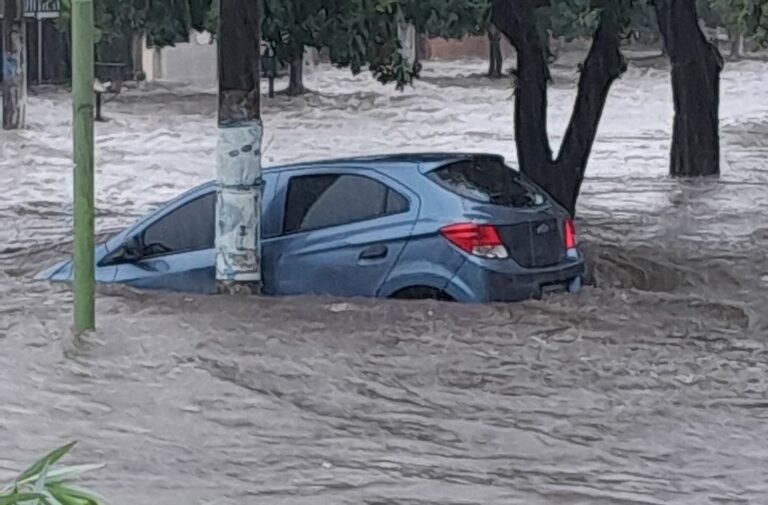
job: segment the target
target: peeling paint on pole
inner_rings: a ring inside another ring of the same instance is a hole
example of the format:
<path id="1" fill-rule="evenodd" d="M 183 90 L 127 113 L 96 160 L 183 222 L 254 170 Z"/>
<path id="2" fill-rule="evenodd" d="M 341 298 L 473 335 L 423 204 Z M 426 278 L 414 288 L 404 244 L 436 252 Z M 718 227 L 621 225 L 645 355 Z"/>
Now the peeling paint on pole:
<path id="1" fill-rule="evenodd" d="M 222 124 L 219 129 L 219 140 L 217 148 L 217 179 L 223 186 L 251 186 L 259 184 L 261 177 L 261 150 L 262 128 L 261 121 L 257 119 L 247 119 L 234 122 L 230 125 Z"/>
<path id="2" fill-rule="evenodd" d="M 261 284 L 260 243 L 262 126 L 260 108 L 260 21 L 263 7 L 260 0 L 220 0 L 219 5 L 218 58 L 219 86 L 219 134 L 217 151 L 216 264 L 216 275 L 218 290 L 223 293 L 243 292 L 252 293 L 259 292 Z"/>
<path id="3" fill-rule="evenodd" d="M 229 126 L 224 125 L 219 128 L 219 140 L 217 150 L 217 179 L 219 183 L 216 213 L 216 272 L 217 280 L 227 282 L 260 282 L 260 244 L 259 221 L 261 194 L 261 150 L 262 128 L 260 120 L 250 120 Z"/>

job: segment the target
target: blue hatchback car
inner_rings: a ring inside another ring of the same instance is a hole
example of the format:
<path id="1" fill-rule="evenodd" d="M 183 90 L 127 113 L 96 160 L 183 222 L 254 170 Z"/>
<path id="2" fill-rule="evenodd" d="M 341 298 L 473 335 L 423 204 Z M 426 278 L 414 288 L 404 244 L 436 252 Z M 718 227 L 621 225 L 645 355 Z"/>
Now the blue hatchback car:
<path id="1" fill-rule="evenodd" d="M 464 302 L 514 301 L 539 296 L 548 291 L 578 291 L 584 271 L 584 260 L 576 248 L 574 226 L 567 213 L 538 187 L 504 163 L 502 156 L 447 153 L 443 154 L 405 154 L 320 161 L 268 168 L 263 172 L 262 224 L 263 292 L 272 295 L 296 295 L 311 294 L 356 297 L 434 298 Z M 215 184 L 207 183 L 183 194 L 96 248 L 96 281 L 122 283 L 137 287 L 201 293 L 215 293 Z M 70 260 L 41 272 L 38 277 L 55 281 L 70 281 L 73 274 Z"/>

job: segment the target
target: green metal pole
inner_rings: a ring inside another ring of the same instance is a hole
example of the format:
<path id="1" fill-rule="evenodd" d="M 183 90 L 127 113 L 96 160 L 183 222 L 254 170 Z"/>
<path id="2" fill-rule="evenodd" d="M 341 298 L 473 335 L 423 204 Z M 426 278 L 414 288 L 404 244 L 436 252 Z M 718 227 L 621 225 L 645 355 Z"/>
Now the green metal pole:
<path id="1" fill-rule="evenodd" d="M 72 79 L 73 101 L 74 223 L 74 331 L 78 334 L 95 328 L 94 279 L 94 121 L 93 98 L 94 65 L 93 30 L 94 23 L 93 0 L 72 0 Z"/>

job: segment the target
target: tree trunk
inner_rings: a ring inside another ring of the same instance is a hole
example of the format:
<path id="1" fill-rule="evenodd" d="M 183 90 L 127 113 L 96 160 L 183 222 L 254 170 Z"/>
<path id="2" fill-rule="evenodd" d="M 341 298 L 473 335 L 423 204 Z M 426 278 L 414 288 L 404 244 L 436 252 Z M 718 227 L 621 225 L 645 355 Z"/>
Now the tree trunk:
<path id="1" fill-rule="evenodd" d="M 719 82 L 723 64 L 722 56 L 715 45 L 707 41 L 700 28 L 694 3 L 672 0 L 656 0 L 655 6 L 666 51 L 670 59 L 675 114 L 674 119 L 670 166 L 670 175 L 674 177 L 719 176 L 720 151 L 719 146 Z"/>
<path id="2" fill-rule="evenodd" d="M 487 32 L 489 43 L 489 67 L 488 76 L 491 78 L 501 78 L 503 74 L 503 61 L 501 49 L 501 35 L 494 25 L 490 25 Z"/>
<path id="3" fill-rule="evenodd" d="M 102 114 L 103 96 L 103 92 L 96 92 L 95 103 L 95 121 L 104 122 L 104 118 Z"/>
<path id="4" fill-rule="evenodd" d="M 515 134 L 520 170 L 540 186 L 573 215 L 589 157 L 608 92 L 614 80 L 627 68 L 620 52 L 620 40 L 622 11 L 626 6 L 624 1 L 613 1 L 603 12 L 589 53 L 582 66 L 575 105 L 557 159 L 553 158 L 547 131 L 547 87 L 550 77 L 547 61 L 547 41 L 541 38 L 536 26 L 533 11 L 537 0 L 493 0 L 493 21 L 517 50 L 517 68 L 515 98 Z"/>
<path id="5" fill-rule="evenodd" d="M 18 3 L 14 0 L 5 0 L 3 11 L 3 39 L 2 43 L 3 69 L 2 90 L 3 108 L 2 121 L 4 129 L 19 129 L 25 127 L 27 86 L 26 61 L 25 26 L 22 14 L 18 8 Z"/>
<path id="6" fill-rule="evenodd" d="M 217 154 L 216 255 L 216 278 L 218 291 L 225 293 L 239 292 L 259 292 L 261 277 L 260 233 L 261 155 L 262 127 L 260 108 L 260 37 L 261 3 L 248 0 L 221 0 L 220 5 L 218 40 L 219 90 L 219 134 Z"/>
<path id="7" fill-rule="evenodd" d="M 289 85 L 286 93 L 290 96 L 298 96 L 303 94 L 307 91 L 303 84 L 303 68 L 304 64 L 303 59 L 303 49 L 301 54 L 293 58 L 290 63 L 290 68 Z"/>
<path id="8" fill-rule="evenodd" d="M 132 66 L 133 78 L 138 81 L 144 80 L 145 74 L 143 66 L 144 33 L 139 34 L 133 34 L 131 38 L 131 50 Z"/>
<path id="9" fill-rule="evenodd" d="M 742 58 L 744 50 L 744 34 L 740 33 L 729 33 L 731 43 L 730 52 L 729 56 L 731 60 L 738 60 Z"/>
<path id="10" fill-rule="evenodd" d="M 416 53 L 415 63 L 430 59 L 429 48 L 429 40 L 427 35 L 419 32 L 416 36 Z"/>

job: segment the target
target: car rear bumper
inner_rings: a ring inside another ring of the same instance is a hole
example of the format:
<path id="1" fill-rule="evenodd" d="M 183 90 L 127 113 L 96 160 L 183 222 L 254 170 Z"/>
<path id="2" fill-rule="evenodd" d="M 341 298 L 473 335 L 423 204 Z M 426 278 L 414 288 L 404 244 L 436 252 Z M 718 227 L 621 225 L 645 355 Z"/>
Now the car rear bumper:
<path id="1" fill-rule="evenodd" d="M 468 260 L 462 266 L 451 281 L 448 291 L 451 296 L 459 301 L 482 303 L 489 302 L 511 302 L 540 297 L 547 292 L 564 292 L 579 284 L 572 281 L 582 278 L 586 269 L 582 258 L 576 261 L 545 269 L 533 270 L 510 268 L 500 264 L 491 266 Z"/>

